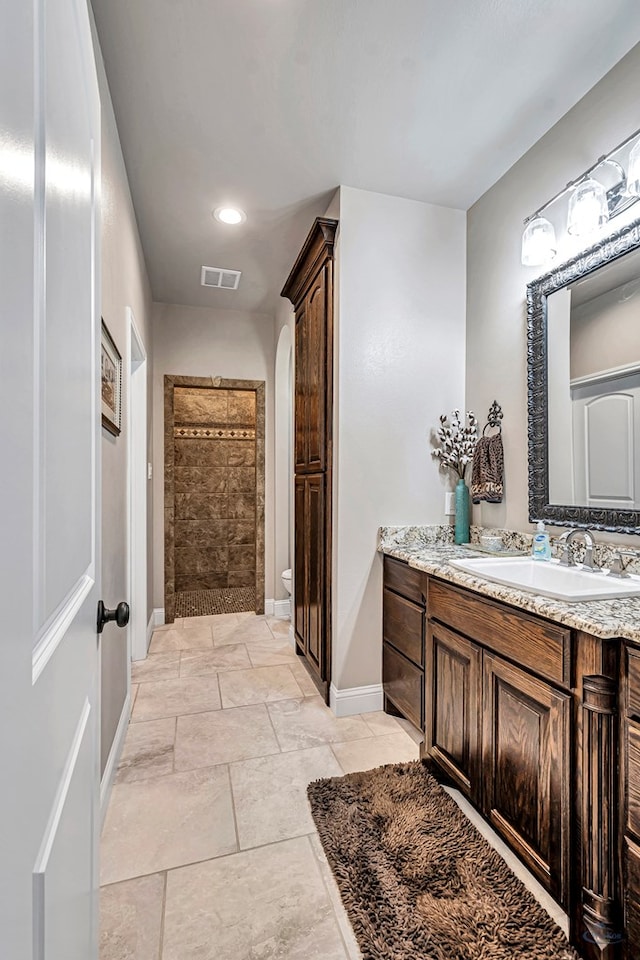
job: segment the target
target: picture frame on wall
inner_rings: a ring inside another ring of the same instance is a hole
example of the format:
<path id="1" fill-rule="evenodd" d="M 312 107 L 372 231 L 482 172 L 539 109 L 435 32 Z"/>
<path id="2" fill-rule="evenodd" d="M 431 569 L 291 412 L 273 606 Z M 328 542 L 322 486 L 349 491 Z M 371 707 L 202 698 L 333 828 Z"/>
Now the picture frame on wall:
<path id="1" fill-rule="evenodd" d="M 122 358 L 104 321 L 102 319 L 101 352 L 101 390 L 102 426 L 114 436 L 118 436 L 121 431 L 122 381 Z"/>

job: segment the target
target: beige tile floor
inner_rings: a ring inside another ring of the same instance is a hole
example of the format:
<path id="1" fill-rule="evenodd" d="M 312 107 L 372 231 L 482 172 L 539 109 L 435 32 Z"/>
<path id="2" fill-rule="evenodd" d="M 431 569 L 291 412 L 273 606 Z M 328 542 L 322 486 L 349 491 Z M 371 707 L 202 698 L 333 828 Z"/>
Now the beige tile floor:
<path id="1" fill-rule="evenodd" d="M 306 787 L 313 779 L 418 758 L 418 746 L 408 724 L 381 713 L 338 719 L 325 706 L 288 640 L 289 623 L 246 613 L 185 619 L 154 633 L 147 660 L 133 665 L 133 712 L 103 828 L 101 847 L 101 919 L 100 960 L 356 960 L 360 955 L 315 830 L 306 799 Z M 500 842 L 464 801 L 455 797 L 496 847 Z M 533 880 L 533 891 L 560 923 L 562 915 Z M 531 887 L 532 879 L 505 847 L 500 852 Z"/>

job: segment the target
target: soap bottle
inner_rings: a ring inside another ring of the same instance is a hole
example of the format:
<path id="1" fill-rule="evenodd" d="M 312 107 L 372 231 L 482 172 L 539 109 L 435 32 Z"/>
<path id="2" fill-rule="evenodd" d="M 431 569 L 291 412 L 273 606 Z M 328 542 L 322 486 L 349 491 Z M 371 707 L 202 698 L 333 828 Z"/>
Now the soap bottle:
<path id="1" fill-rule="evenodd" d="M 537 526 L 537 532 L 533 539 L 532 550 L 532 557 L 537 560 L 551 560 L 551 547 L 549 535 L 545 530 L 544 521 L 538 521 Z"/>

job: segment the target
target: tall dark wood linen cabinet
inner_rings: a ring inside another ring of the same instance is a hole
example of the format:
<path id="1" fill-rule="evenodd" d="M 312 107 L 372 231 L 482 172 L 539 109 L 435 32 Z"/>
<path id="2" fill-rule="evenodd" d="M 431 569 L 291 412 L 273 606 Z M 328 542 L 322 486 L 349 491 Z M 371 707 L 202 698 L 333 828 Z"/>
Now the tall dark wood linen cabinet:
<path id="1" fill-rule="evenodd" d="M 315 682 L 328 704 L 331 675 L 331 558 L 333 371 L 333 279 L 334 245 L 338 220 L 317 218 L 281 292 L 293 303 L 295 315 L 294 458 L 295 487 L 294 584 L 293 615 L 297 652 L 305 658 Z"/>

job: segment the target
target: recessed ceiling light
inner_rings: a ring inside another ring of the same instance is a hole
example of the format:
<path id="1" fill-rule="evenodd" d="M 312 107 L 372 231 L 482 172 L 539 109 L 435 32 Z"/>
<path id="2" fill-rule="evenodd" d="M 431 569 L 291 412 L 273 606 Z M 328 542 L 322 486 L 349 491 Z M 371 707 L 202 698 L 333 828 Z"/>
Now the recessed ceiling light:
<path id="1" fill-rule="evenodd" d="M 223 223 L 233 225 L 244 222 L 247 218 L 245 212 L 238 208 L 232 207 L 225 206 L 216 208 L 213 215 L 217 220 Z"/>

